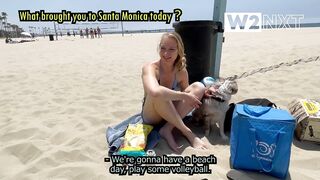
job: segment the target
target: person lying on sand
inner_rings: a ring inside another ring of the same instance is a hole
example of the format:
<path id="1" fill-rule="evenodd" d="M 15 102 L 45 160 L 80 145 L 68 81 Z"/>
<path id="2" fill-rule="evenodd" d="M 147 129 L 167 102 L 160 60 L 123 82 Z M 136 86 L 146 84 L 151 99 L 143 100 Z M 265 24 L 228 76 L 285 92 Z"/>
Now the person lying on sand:
<path id="1" fill-rule="evenodd" d="M 6 38 L 5 41 L 5 43 L 10 44 L 22 43 L 27 42 L 32 42 L 36 40 L 33 39 L 28 39 L 30 40 L 23 39 L 19 41 L 13 40 L 10 38 Z"/>

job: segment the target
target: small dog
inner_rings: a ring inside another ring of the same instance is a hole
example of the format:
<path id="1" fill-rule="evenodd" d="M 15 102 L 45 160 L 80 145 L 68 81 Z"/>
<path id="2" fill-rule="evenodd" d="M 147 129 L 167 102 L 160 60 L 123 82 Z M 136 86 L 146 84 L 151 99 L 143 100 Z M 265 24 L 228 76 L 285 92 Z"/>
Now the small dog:
<path id="1" fill-rule="evenodd" d="M 231 96 L 237 93 L 238 89 L 237 83 L 235 81 L 225 80 L 221 78 L 214 82 L 211 86 L 207 87 L 204 96 L 202 100 L 202 105 L 192 113 L 193 121 L 200 125 L 203 122 L 206 137 L 209 137 L 210 129 L 214 124 L 219 123 L 220 135 L 224 141 L 229 138 L 224 134 L 224 122 L 226 113 L 229 107 L 229 103 Z"/>

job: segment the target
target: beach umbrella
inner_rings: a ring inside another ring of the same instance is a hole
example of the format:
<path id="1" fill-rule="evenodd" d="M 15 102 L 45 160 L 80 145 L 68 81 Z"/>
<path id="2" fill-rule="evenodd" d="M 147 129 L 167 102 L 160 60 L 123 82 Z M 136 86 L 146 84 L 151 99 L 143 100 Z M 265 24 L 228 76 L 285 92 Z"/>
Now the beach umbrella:
<path id="1" fill-rule="evenodd" d="M 26 32 L 22 32 L 21 35 L 25 36 L 32 37 L 32 35 L 30 33 Z"/>

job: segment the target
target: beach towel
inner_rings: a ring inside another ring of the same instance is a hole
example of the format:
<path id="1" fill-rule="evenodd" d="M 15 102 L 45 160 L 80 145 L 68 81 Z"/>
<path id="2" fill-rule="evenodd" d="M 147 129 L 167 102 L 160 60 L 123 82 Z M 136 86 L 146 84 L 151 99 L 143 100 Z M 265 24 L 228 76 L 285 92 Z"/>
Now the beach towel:
<path id="1" fill-rule="evenodd" d="M 141 115 L 141 112 L 130 117 L 116 125 L 112 127 L 108 127 L 106 133 L 106 138 L 109 145 L 109 149 L 108 154 L 110 156 L 117 152 L 121 146 L 124 142 L 124 136 L 129 124 L 141 124 L 143 123 L 143 119 Z M 159 142 L 160 138 L 160 136 L 158 132 L 159 128 L 154 128 L 149 134 L 147 140 L 146 150 L 154 148 L 157 143 Z"/>
<path id="2" fill-rule="evenodd" d="M 110 156 L 118 152 L 119 149 L 124 142 L 124 136 L 129 125 L 130 124 L 141 124 L 143 123 L 143 119 L 140 112 L 128 118 L 116 125 L 112 127 L 108 127 L 106 133 L 106 138 L 109 145 L 109 149 L 108 154 Z M 159 142 L 161 138 L 159 132 L 159 131 L 166 122 L 162 121 L 163 122 L 153 127 L 152 131 L 149 133 L 145 150 L 149 150 L 154 148 Z M 183 120 L 184 123 L 190 122 L 192 118 L 191 117 L 191 111 Z"/>
<path id="3" fill-rule="evenodd" d="M 113 154 L 120 148 L 124 141 L 124 136 L 127 128 L 129 124 L 140 124 L 144 121 L 143 120 L 140 113 L 135 115 L 134 115 L 125 120 L 118 124 L 113 127 L 108 127 L 106 133 L 107 143 L 108 141 L 109 147 L 109 153 L 108 151 L 109 156 Z"/>

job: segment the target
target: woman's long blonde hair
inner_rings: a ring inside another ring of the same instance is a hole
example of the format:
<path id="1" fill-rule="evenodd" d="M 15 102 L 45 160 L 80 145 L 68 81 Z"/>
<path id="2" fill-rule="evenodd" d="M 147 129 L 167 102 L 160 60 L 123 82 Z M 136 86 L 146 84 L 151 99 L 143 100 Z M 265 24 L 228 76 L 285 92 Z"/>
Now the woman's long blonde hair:
<path id="1" fill-rule="evenodd" d="M 178 55 L 174 63 L 175 68 L 179 71 L 185 68 L 186 66 L 186 60 L 184 50 L 184 45 L 181 37 L 178 33 L 174 32 L 167 32 L 162 35 L 160 43 L 159 42 L 158 52 L 160 52 L 161 44 L 162 41 L 164 37 L 168 37 L 172 38 L 176 40 L 177 44 Z"/>

